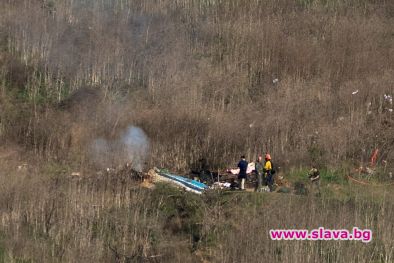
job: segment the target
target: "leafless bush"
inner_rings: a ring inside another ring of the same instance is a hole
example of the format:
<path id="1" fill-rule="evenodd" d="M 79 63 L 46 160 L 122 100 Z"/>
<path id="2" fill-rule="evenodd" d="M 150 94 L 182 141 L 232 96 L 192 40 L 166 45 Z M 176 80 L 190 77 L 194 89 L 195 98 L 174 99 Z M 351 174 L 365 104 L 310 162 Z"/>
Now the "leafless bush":
<path id="1" fill-rule="evenodd" d="M 279 158 L 297 162 L 292 156 L 299 156 L 307 162 L 310 157 L 306 154 L 313 133 L 318 132 L 320 137 L 317 141 L 327 152 L 325 161 L 332 162 L 351 156 L 357 158 L 362 148 L 368 152 L 377 147 L 389 147 L 384 143 L 370 137 L 378 130 L 389 135 L 392 130 L 392 117 L 381 103 L 383 94 L 392 92 L 392 43 L 389 33 L 392 4 L 364 1 L 362 6 L 354 1 L 345 4 L 324 4 L 318 1 L 283 1 L 274 4 L 269 1 L 236 4 L 204 2 L 197 6 L 191 2 L 163 2 L 157 5 L 150 2 L 126 1 L 110 1 L 106 4 L 96 3 L 40 1 L 16 1 L 2 3 L 2 30 L 8 52 L 23 63 L 4 63 L 2 67 L 9 84 L 26 96 L 33 104 L 34 118 L 27 117 L 18 136 L 29 136 L 37 131 L 29 129 L 30 121 L 49 117 L 38 110 L 49 97 L 54 102 L 64 103 L 70 93 L 82 87 L 90 86 L 102 91 L 103 104 L 120 102 L 124 105 L 108 114 L 103 111 L 98 118 L 81 111 L 80 116 L 90 116 L 85 124 L 97 130 L 106 130 L 111 134 L 121 131 L 120 126 L 136 122 L 147 129 L 154 142 L 152 146 L 152 162 L 184 169 L 197 158 L 207 154 L 218 168 L 229 158 L 235 160 L 241 151 L 252 158 L 259 152 L 269 151 Z M 365 142 L 363 147 L 355 147 L 358 141 Z M 93 129 L 85 129 L 90 135 Z M 20 118 L 12 114 L 9 118 Z M 357 89 L 359 93 L 351 95 Z"/>
<path id="2" fill-rule="evenodd" d="M 327 262 L 334 261 L 343 262 L 374 261 L 391 262 L 393 255 L 392 233 L 386 230 L 392 228 L 392 205 L 390 192 L 386 191 L 366 194 L 364 188 L 350 188 L 352 195 L 342 201 L 327 195 L 321 199 L 310 196 L 281 195 L 225 194 L 212 192 L 200 197 L 170 189 L 145 190 L 139 187 L 140 174 L 128 168 L 96 174 L 84 174 L 80 177 L 72 177 L 60 167 L 47 165 L 43 167 L 29 166 L 28 170 L 15 172 L 10 162 L 2 162 L 2 171 L 0 185 L 0 219 L 3 239 L 1 244 L 7 248 L 7 258 L 15 260 L 29 260 L 45 262 L 73 262 L 82 260 L 86 262 L 197 262 L 209 261 L 216 262 L 256 262 L 264 260 L 279 262 Z M 368 244 L 352 241 L 270 241 L 268 234 L 270 229 L 292 228 L 297 229 L 313 229 L 322 226 L 333 229 L 369 228 L 373 231 L 373 240 Z"/>
<path id="3" fill-rule="evenodd" d="M 159 166 L 184 171 L 203 156 L 215 170 L 231 166 L 242 153 L 252 160 L 258 153 L 271 152 L 275 163 L 282 163 L 289 167 L 318 162 L 325 166 L 365 162 L 373 149 L 380 148 L 379 163 L 384 159 L 390 170 L 394 162 L 393 149 L 394 116 L 392 103 L 384 99 L 384 94 L 393 94 L 393 50 L 392 25 L 394 5 L 392 1 L 354 0 L 349 1 L 293 0 L 269 1 L 149 1 L 127 0 L 95 1 L 0 1 L 0 142 L 9 145 L 16 144 L 40 165 L 45 162 L 67 165 L 92 173 L 91 147 L 100 137 L 109 142 L 117 141 L 131 124 L 139 128 L 147 135 L 150 145 L 146 161 L 149 166 Z M 100 182 L 48 178 L 33 170 L 30 175 L 6 177 L 7 173 L 1 174 L 2 225 L 13 238 L 7 246 L 12 248 L 15 258 L 26 257 L 46 261 L 142 261 L 180 261 L 183 256 L 193 261 L 177 249 L 177 245 L 189 248 L 190 243 L 177 236 L 175 244 L 155 245 L 147 241 L 152 233 L 161 232 L 162 221 L 153 215 L 157 209 L 146 192 L 124 190 L 134 187 L 131 183 L 117 180 Z M 328 206 L 312 199 L 305 202 L 291 199 L 289 203 L 301 208 L 264 209 L 272 214 L 273 222 L 265 220 L 256 204 L 250 226 L 226 224 L 222 213 L 230 213 L 235 221 L 243 220 L 242 208 L 229 212 L 215 202 L 216 211 L 206 208 L 204 235 L 211 231 L 227 246 L 207 253 L 215 260 L 222 262 L 248 262 L 260 257 L 278 261 L 339 261 L 343 254 L 350 262 L 353 258 L 392 262 L 390 235 L 384 233 L 382 223 L 389 224 L 390 213 L 382 213 L 392 204 L 386 199 L 374 205 L 360 202 Z M 288 213 L 302 225 L 341 215 L 339 222 L 326 222 L 334 226 L 350 225 L 355 220 L 381 233 L 382 241 L 373 248 L 348 245 L 309 243 L 298 244 L 269 242 L 255 230 L 261 222 L 264 233 L 277 222 L 288 224 Z M 214 214 L 225 227 L 216 229 L 209 214 Z M 246 246 L 256 243 L 249 255 L 242 252 L 239 247 Z M 109 151 L 115 165 L 125 161 Z M 235 246 L 238 235 L 242 231 L 242 245 Z M 360 215 L 364 208 L 367 212 L 365 221 Z M 366 222 L 376 214 L 382 215 L 376 219 Z M 24 239 L 28 234 L 34 239 Z"/>

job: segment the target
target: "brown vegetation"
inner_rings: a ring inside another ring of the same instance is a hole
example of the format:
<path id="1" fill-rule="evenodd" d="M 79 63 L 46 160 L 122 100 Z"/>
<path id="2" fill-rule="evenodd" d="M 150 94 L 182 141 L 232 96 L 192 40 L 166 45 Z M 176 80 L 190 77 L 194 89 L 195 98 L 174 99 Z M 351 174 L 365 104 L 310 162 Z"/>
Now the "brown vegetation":
<path id="1" fill-rule="evenodd" d="M 41 167 L 28 166 L 17 172 L 13 166 L 3 160 L 0 183 L 0 217 L 1 223 L 0 246 L 7 249 L 5 255 L 0 252 L 0 261 L 15 262 L 266 262 L 393 262 L 393 197 L 390 189 L 375 192 L 365 187 L 350 186 L 342 199 L 338 197 L 338 192 L 325 192 L 321 198 L 271 193 L 266 194 L 210 192 L 201 197 L 159 184 L 155 191 L 138 187 L 139 175 L 122 170 L 118 173 L 105 172 L 97 174 L 86 172 L 79 176 L 71 177 L 67 167 L 51 164 Z M 311 230 L 322 226 L 333 229 L 350 229 L 354 226 L 373 229 L 373 240 L 366 244 L 359 241 L 270 241 L 268 234 L 270 229 L 294 228 Z"/>
<path id="2" fill-rule="evenodd" d="M 219 197 L 205 197 L 177 207 L 172 217 L 160 211 L 159 203 L 173 194 L 134 189 L 131 181 L 101 181 L 94 176 L 99 164 L 92 155 L 92 146 L 99 137 L 111 142 L 118 140 L 130 124 L 141 128 L 150 140 L 146 165 L 184 171 L 203 156 L 213 168 L 223 168 L 234 163 L 242 153 L 252 160 L 259 153 L 270 152 L 276 164 L 286 168 L 317 162 L 321 166 L 358 165 L 366 161 L 373 149 L 380 148 L 378 163 L 385 159 L 387 171 L 392 171 L 394 160 L 394 112 L 388 111 L 394 106 L 383 98 L 384 94 L 394 95 L 394 2 L 369 0 L 330 1 L 326 0 L 263 0 L 259 1 L 181 0 L 109 0 L 105 1 L 3 0 L 0 4 L 0 142 L 6 151 L 1 157 L 0 188 L 1 229 L 10 258 L 49 262 L 138 261 L 193 262 L 202 250 L 206 260 L 220 262 L 282 261 L 286 262 L 347 261 L 392 262 L 393 258 L 391 233 L 392 202 L 387 198 L 374 202 L 351 199 L 344 203 L 339 201 L 286 199 L 287 207 L 264 207 L 262 200 L 231 200 L 235 208 L 225 207 Z M 335 227 L 346 227 L 356 223 L 373 229 L 380 237 L 373 247 L 350 243 L 280 243 L 267 241 L 267 229 L 276 225 L 301 227 L 318 224 Z M 80 181 L 66 177 L 74 169 L 94 177 Z M 184 205 L 193 210 L 194 202 L 203 208 L 200 215 L 182 215 Z M 13 173 L 18 161 L 31 163 L 28 172 Z M 213 250 L 209 251 L 210 233 L 214 233 Z M 114 154 L 112 165 L 118 165 L 120 156 Z M 179 247 L 199 252 L 183 254 Z M 240 205 L 248 202 L 251 209 L 241 210 Z M 178 191 L 173 202 L 183 200 Z M 200 236 L 193 241 L 195 226 Z M 248 253 L 242 247 L 251 247 Z"/>
<path id="3" fill-rule="evenodd" d="M 202 155 L 208 156 L 214 166 L 220 166 L 244 152 L 251 158 L 258 152 L 269 151 L 278 159 L 294 162 L 301 160 L 310 161 L 307 149 L 318 148 L 325 161 L 332 162 L 343 159 L 359 160 L 366 157 L 374 147 L 382 147 L 385 160 L 394 158 L 389 150 L 393 143 L 393 114 L 388 113 L 383 98 L 384 93 L 393 94 L 393 6 L 392 2 L 352 1 L 344 3 L 333 1 L 225 1 L 163 1 L 159 3 L 115 0 L 106 2 L 54 1 L 6 1 L 1 3 L 1 17 L 3 50 L 1 54 L 2 105 L 9 105 L 2 113 L 2 138 L 14 140 L 47 156 L 53 156 L 58 148 L 67 152 L 73 147 L 80 147 L 80 141 L 66 144 L 63 140 L 72 135 L 70 123 L 78 121 L 90 138 L 132 123 L 140 125 L 152 140 L 151 162 L 183 169 Z M 103 112 L 80 112 L 67 118 L 53 106 L 69 99 L 69 95 L 86 86 L 102 92 Z M 57 133 L 45 127 L 52 125 L 55 129 L 65 117 L 68 127 L 57 127 L 64 132 Z"/>

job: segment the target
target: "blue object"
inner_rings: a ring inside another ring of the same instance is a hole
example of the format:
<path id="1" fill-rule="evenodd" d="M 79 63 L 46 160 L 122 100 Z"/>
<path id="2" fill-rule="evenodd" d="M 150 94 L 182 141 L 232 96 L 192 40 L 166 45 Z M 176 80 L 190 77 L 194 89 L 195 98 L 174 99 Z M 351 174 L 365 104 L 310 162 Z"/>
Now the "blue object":
<path id="1" fill-rule="evenodd" d="M 241 160 L 238 164 L 238 168 L 240 169 L 239 176 L 238 174 L 239 179 L 243 179 L 242 178 L 246 179 L 247 175 L 246 171 L 247 173 L 248 162 L 244 160 Z"/>
<path id="2" fill-rule="evenodd" d="M 159 174 L 167 178 L 175 181 L 183 185 L 196 191 L 201 192 L 209 188 L 208 187 L 206 184 L 205 184 L 191 179 L 176 175 L 170 173 L 166 171 L 160 170 Z"/>

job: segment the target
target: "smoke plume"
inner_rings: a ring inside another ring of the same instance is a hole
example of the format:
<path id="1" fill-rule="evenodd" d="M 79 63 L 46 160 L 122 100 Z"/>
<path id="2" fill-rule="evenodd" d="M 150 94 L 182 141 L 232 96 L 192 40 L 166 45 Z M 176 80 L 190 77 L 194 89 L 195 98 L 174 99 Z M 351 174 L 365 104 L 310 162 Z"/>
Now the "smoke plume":
<path id="1" fill-rule="evenodd" d="M 112 167 L 129 163 L 136 171 L 142 171 L 149 148 L 149 139 L 141 128 L 133 126 L 129 126 L 121 135 L 120 137 L 114 140 L 107 140 L 103 138 L 99 138 L 94 141 L 91 148 L 92 157 L 96 164 L 104 168 L 104 166 L 108 167 Z"/>

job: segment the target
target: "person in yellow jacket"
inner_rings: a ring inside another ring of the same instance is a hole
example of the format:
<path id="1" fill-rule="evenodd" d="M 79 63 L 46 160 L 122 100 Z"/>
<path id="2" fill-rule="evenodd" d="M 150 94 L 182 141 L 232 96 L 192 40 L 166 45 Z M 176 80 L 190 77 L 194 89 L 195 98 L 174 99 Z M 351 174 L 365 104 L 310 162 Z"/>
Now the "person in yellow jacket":
<path id="1" fill-rule="evenodd" d="M 268 152 L 265 156 L 264 173 L 265 179 L 268 186 L 271 192 L 273 191 L 273 186 L 274 182 L 273 177 L 273 169 L 271 159 L 271 157 L 269 153 Z"/>

